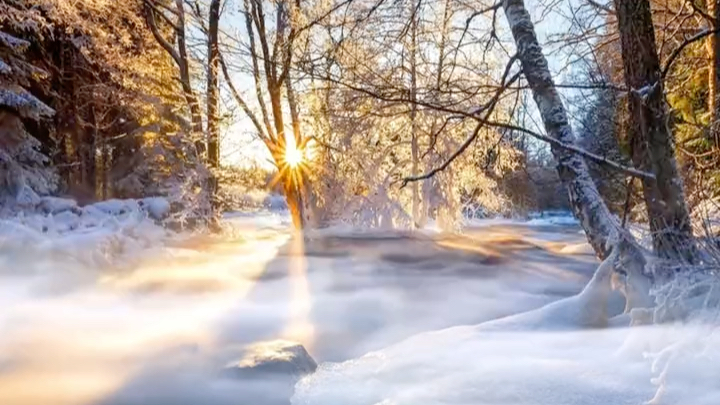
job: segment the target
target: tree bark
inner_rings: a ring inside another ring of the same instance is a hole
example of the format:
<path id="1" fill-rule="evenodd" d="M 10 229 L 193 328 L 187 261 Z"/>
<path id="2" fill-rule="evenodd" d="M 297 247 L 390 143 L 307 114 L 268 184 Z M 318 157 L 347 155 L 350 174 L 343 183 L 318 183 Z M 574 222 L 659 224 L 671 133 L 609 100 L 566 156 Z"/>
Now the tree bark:
<path id="1" fill-rule="evenodd" d="M 299 185 L 295 183 L 288 177 L 283 177 L 283 190 L 286 197 L 288 207 L 290 212 L 293 225 L 296 230 L 302 230 L 304 225 L 303 221 L 302 206 L 302 199 L 300 193 L 300 189 Z"/>
<path id="2" fill-rule="evenodd" d="M 574 144 L 574 135 L 565 109 L 548 68 L 548 64 L 537 39 L 531 18 L 522 0 L 503 0 L 503 7 L 515 41 L 519 59 L 525 76 L 541 115 L 545 129 L 548 135 L 566 144 Z M 593 181 L 583 158 L 572 152 L 552 145 L 552 152 L 557 162 L 557 170 L 562 181 L 569 193 L 569 199 L 575 214 L 579 219 L 589 242 L 599 257 L 604 259 L 618 242 L 620 229 L 616 219 L 611 214 L 602 199 Z"/>
<path id="3" fill-rule="evenodd" d="M 145 3 L 145 15 L 152 34 L 161 47 L 172 57 L 178 67 L 183 94 L 190 111 L 192 124 L 193 135 L 197 137 L 202 137 L 203 133 L 203 127 L 201 109 L 191 83 L 187 51 L 185 27 L 185 17 L 183 0 L 175 0 L 175 9 L 173 13 L 177 18 L 173 30 L 175 34 L 176 48 L 162 35 L 155 19 L 155 10 L 151 5 L 150 0 Z M 198 138 L 195 142 L 195 147 L 199 156 L 203 155 L 205 151 L 205 142 Z"/>
<path id="4" fill-rule="evenodd" d="M 709 37 L 708 51 L 709 57 L 708 92 L 708 109 L 711 115 L 709 137 L 715 149 L 720 148 L 720 88 L 718 88 L 720 81 L 720 32 Z M 713 18 L 712 23 L 709 29 L 715 29 L 720 28 L 720 0 L 707 0 L 707 14 Z"/>
<path id="5" fill-rule="evenodd" d="M 411 25 L 410 65 L 411 83 L 410 94 L 411 104 L 410 108 L 411 131 L 411 157 L 412 161 L 411 168 L 411 173 L 413 177 L 418 176 L 419 164 L 418 128 L 417 117 L 417 35 L 418 25 L 417 20 L 418 16 L 413 11 Z M 420 222 L 419 213 L 420 207 L 419 182 L 413 182 L 412 187 L 412 207 L 411 205 L 413 226 L 418 227 Z M 414 8 L 414 3 L 411 3 L 411 9 Z"/>
<path id="6" fill-rule="evenodd" d="M 266 144 L 269 148 L 281 177 L 284 192 L 292 218 L 294 226 L 298 229 L 302 229 L 304 224 L 302 210 L 303 204 L 301 191 L 303 178 L 302 169 L 289 167 L 285 161 L 286 148 L 288 144 L 285 129 L 285 124 L 282 107 L 282 89 L 285 85 L 289 98 L 293 97 L 290 81 L 289 66 L 280 66 L 280 70 L 288 73 L 284 75 L 278 76 L 278 63 L 290 64 L 292 51 L 289 42 L 286 47 L 285 29 L 288 23 L 289 14 L 284 2 L 277 2 L 275 41 L 271 55 L 264 13 L 261 0 L 245 0 L 246 21 L 251 47 L 251 53 L 258 100 L 263 107 L 262 93 L 259 84 L 259 61 L 263 62 L 266 86 L 269 96 L 275 134 L 269 133 L 270 138 Z M 290 107 L 296 146 L 301 146 L 299 121 L 293 98 Z M 254 45 L 254 36 L 256 30 L 262 54 L 257 54 Z M 278 55 L 281 51 L 289 54 Z"/>
<path id="7" fill-rule="evenodd" d="M 259 64 L 259 60 L 256 47 L 253 23 L 252 10 L 249 0 L 244 0 L 244 4 L 245 24 L 248 37 L 250 55 L 252 63 L 253 76 L 255 87 L 257 101 L 260 107 L 264 125 L 267 132 L 267 136 L 271 142 L 274 142 L 276 138 L 270 122 L 266 106 L 264 93 L 262 88 Z"/>
<path id="8" fill-rule="evenodd" d="M 189 61 L 187 53 L 184 6 L 182 0 L 176 0 L 177 23 L 176 36 L 178 55 L 177 63 L 180 71 L 180 79 L 186 99 L 190 109 L 193 126 L 194 135 L 198 137 L 202 136 L 203 132 L 202 116 L 201 115 L 199 102 L 192 87 L 189 68 Z M 202 140 L 198 139 L 195 143 L 198 154 L 202 156 L 205 152 L 205 144 Z"/>
<path id="9" fill-rule="evenodd" d="M 650 4 L 648 0 L 614 0 L 618 21 L 626 86 L 630 89 L 629 98 L 630 136 L 633 150 L 632 159 L 637 168 L 656 174 L 656 179 L 642 178 L 644 198 L 646 203 L 655 253 L 666 258 L 682 258 L 693 261 L 694 254 L 691 224 L 684 194 L 682 180 L 678 171 L 674 153 L 674 144 L 670 119 L 665 100 L 659 60 L 657 52 Z"/>
<path id="10" fill-rule="evenodd" d="M 207 94 L 207 116 L 208 138 L 208 160 L 211 167 L 215 168 L 219 168 L 219 118 L 218 114 L 219 106 L 219 91 L 218 87 L 219 59 L 218 36 L 220 12 L 220 0 L 212 0 L 209 8 L 208 53 L 208 71 Z"/>
<path id="11" fill-rule="evenodd" d="M 307 184 L 308 180 L 303 167 L 297 168 L 296 179 L 295 202 L 297 206 L 296 212 L 290 211 L 293 216 L 293 222 L 297 229 L 302 229 L 305 225 L 305 218 L 307 198 L 307 192 L 309 188 Z M 305 145 L 301 130 L 299 115 L 291 79 L 291 75 L 289 72 L 285 77 L 285 81 L 288 104 L 290 112 L 293 131 L 294 140 L 296 147 L 301 148 Z"/>

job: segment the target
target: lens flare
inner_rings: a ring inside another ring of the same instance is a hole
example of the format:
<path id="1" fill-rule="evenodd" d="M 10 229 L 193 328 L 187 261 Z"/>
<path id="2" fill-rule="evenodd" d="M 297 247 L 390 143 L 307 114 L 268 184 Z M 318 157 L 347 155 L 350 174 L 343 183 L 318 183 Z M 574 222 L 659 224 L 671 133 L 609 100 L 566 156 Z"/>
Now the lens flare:
<path id="1" fill-rule="evenodd" d="M 302 164 L 304 160 L 304 153 L 293 144 L 288 144 L 285 151 L 285 161 L 287 165 L 291 168 L 296 168 Z"/>

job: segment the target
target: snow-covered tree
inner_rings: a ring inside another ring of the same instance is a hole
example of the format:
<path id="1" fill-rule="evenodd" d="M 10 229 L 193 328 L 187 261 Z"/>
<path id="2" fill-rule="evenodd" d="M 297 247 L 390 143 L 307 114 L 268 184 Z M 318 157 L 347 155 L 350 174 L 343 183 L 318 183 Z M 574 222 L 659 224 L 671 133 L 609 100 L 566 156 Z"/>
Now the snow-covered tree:
<path id="1" fill-rule="evenodd" d="M 40 196 L 51 194 L 56 190 L 58 183 L 57 174 L 50 165 L 49 157 L 43 152 L 41 143 L 29 132 L 25 125 L 26 121 L 37 123 L 50 118 L 54 115 L 55 111 L 27 90 L 34 82 L 47 76 L 47 72 L 28 62 L 25 54 L 30 46 L 29 42 L 0 30 L 0 205 L 36 205 Z"/>
<path id="2" fill-rule="evenodd" d="M 24 121 L 25 133 L 14 123 L 3 121 L 8 136 L 3 138 L 14 154 L 25 153 L 21 160 L 26 172 L 45 173 L 50 166 L 58 174 L 52 188 L 38 186 L 40 174 L 24 175 L 40 195 L 55 192 L 69 195 L 84 203 L 111 197 L 140 196 L 159 193 L 178 199 L 189 199 L 182 205 L 195 204 L 197 186 L 205 187 L 208 174 L 198 156 L 186 147 L 193 139 L 193 130 L 186 125 L 188 117 L 182 110 L 182 88 L 176 80 L 173 62 L 158 43 L 147 26 L 143 0 L 120 2 L 101 0 L 67 2 L 63 0 L 2 0 L 0 4 L 0 29 L 4 35 L 0 47 L 3 62 L 0 77 L 6 109 Z M 204 215 L 207 211 L 201 204 L 197 206 L 196 215 Z M 27 132 L 35 138 L 20 144 L 12 139 L 28 139 Z M 50 159 L 44 163 L 37 152 L 41 152 Z"/>
<path id="3" fill-rule="evenodd" d="M 322 210 L 339 215 L 343 207 L 351 207 L 374 226 L 381 218 L 395 226 L 421 226 L 431 217 L 451 227 L 457 224 L 466 203 L 483 205 L 486 211 L 507 214 L 512 208 L 500 185 L 505 174 L 517 168 L 520 153 L 512 144 L 507 131 L 490 128 L 478 129 L 476 123 L 456 111 L 469 111 L 482 104 L 492 104 L 490 115 L 499 120 L 512 114 L 512 101 L 492 99 L 503 68 L 499 61 L 500 49 L 488 50 L 476 39 L 485 35 L 482 29 L 465 30 L 465 21 L 473 12 L 473 8 L 452 2 L 379 4 L 372 2 L 353 2 L 347 9 L 321 22 L 313 33 L 308 52 L 300 66 L 312 79 L 308 91 L 300 94 L 311 112 L 306 124 L 317 140 L 319 174 L 317 181 L 320 196 L 327 190 L 344 189 L 343 198 L 326 198 Z M 455 156 L 452 166 L 421 181 L 404 183 L 407 176 L 420 176 L 441 166 L 461 145 L 468 149 L 466 154 Z M 483 68 L 470 69 L 474 64 Z"/>

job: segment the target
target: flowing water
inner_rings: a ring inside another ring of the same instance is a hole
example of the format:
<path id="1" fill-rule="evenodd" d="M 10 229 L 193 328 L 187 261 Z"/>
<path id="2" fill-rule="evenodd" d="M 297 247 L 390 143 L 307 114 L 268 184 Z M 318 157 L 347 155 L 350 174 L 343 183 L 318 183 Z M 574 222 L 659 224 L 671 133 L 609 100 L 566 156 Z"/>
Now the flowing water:
<path id="1" fill-rule="evenodd" d="M 495 222 L 471 229 L 464 235 L 377 233 L 342 231 L 315 232 L 303 240 L 293 238 L 283 224 L 235 218 L 236 237 L 189 239 L 171 246 L 148 251 L 132 266 L 120 269 L 79 263 L 70 256 L 40 254 L 29 247 L 21 252 L 0 252 L 0 405 L 86 405 L 237 404 L 237 382 L 219 377 L 217 371 L 237 357 L 247 343 L 280 338 L 302 342 L 318 362 L 347 360 L 393 344 L 417 333 L 457 325 L 474 324 L 531 309 L 579 292 L 598 263 L 583 248 L 584 238 L 574 226 L 534 226 Z"/>

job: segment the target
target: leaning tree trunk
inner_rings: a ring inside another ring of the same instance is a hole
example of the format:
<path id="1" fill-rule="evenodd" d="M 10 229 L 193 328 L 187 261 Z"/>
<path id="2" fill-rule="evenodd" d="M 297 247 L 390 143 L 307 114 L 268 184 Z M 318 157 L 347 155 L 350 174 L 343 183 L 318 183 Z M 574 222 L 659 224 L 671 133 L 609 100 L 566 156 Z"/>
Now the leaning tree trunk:
<path id="1" fill-rule="evenodd" d="M 547 61 L 538 42 L 531 18 L 522 0 L 504 0 L 503 7 L 515 41 L 519 59 L 525 76 L 541 115 L 545 129 L 548 135 L 566 144 L 574 144 L 574 135 L 564 107 L 549 70 Z M 582 157 L 570 151 L 552 145 L 552 152 L 557 162 L 557 170 L 562 181 L 569 193 L 569 199 L 575 214 L 579 219 L 589 242 L 599 257 L 604 259 L 618 241 L 620 229 L 616 219 L 612 216 L 600 195 L 590 175 L 585 162 Z"/>
<path id="2" fill-rule="evenodd" d="M 633 149 L 632 160 L 637 168 L 655 174 L 656 179 L 642 178 L 644 198 L 646 204 L 655 253 L 666 258 L 682 258 L 693 262 L 694 254 L 691 224 L 683 190 L 683 185 L 676 164 L 670 118 L 666 105 L 659 61 L 656 49 L 654 30 L 649 0 L 615 0 L 621 44 L 626 86 L 630 89 L 629 98 L 630 135 Z"/>

